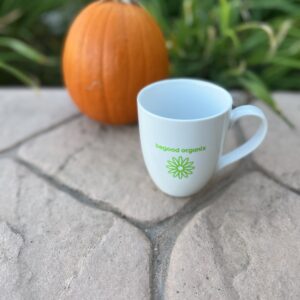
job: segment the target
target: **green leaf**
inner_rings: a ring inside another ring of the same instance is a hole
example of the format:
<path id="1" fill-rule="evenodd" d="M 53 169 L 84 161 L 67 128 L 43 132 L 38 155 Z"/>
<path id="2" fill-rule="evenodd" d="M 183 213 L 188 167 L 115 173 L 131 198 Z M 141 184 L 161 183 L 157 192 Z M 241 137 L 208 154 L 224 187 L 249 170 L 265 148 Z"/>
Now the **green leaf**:
<path id="1" fill-rule="evenodd" d="M 276 56 L 278 57 L 274 57 L 271 61 L 273 64 L 287 67 L 291 69 L 300 69 L 300 59 L 295 59 L 286 57 L 282 57 Z"/>
<path id="2" fill-rule="evenodd" d="M 1 69 L 7 72 L 12 75 L 19 80 L 25 84 L 33 87 L 37 87 L 38 86 L 37 81 L 33 79 L 29 76 L 23 72 L 9 65 L 2 61 L 0 61 L 0 69 Z"/>
<path id="3" fill-rule="evenodd" d="M 0 47 L 5 47 L 9 48 L 19 54 L 34 62 L 41 64 L 48 65 L 53 65 L 54 61 L 50 59 L 33 48 L 25 43 L 21 41 L 14 38 L 4 37 L 0 37 Z"/>
<path id="4" fill-rule="evenodd" d="M 232 42 L 235 48 L 238 49 L 240 46 L 240 42 L 238 37 L 234 31 L 230 29 L 228 29 L 225 34 L 225 36 L 227 36 Z"/>
<path id="5" fill-rule="evenodd" d="M 238 80 L 242 86 L 252 94 L 256 99 L 261 100 L 264 102 L 278 115 L 292 128 L 295 126 L 291 123 L 291 122 L 282 112 L 278 107 L 270 92 L 266 86 L 263 82 L 258 76 L 253 73 L 249 71 L 246 71 L 243 77 L 238 78 Z"/>
<path id="6" fill-rule="evenodd" d="M 221 31 L 223 34 L 224 35 L 226 34 L 230 26 L 230 16 L 231 8 L 229 2 L 226 0 L 219 0 L 220 10 L 220 27 Z"/>
<path id="7" fill-rule="evenodd" d="M 276 38 L 277 48 L 282 44 L 287 37 L 288 34 L 293 25 L 293 24 L 292 20 L 288 19 L 289 20 L 284 20 L 281 24 L 277 36 L 276 34 Z"/>
<path id="8" fill-rule="evenodd" d="M 248 4 L 250 9 L 257 10 L 278 10 L 282 12 L 286 13 L 290 15 L 299 15 L 299 6 L 295 1 L 283 0 L 250 0 Z"/>
<path id="9" fill-rule="evenodd" d="M 19 55 L 14 52 L 10 51 L 4 51 L 6 52 L 1 52 L 1 53 L 0 57 L 2 62 L 7 62 L 5 63 L 12 62 L 17 62 L 20 57 Z"/>
<path id="10" fill-rule="evenodd" d="M 184 20 L 186 24 L 188 27 L 192 25 L 194 21 L 193 6 L 193 0 L 183 0 L 183 5 L 182 3 L 183 8 L 183 12 Z"/>
<path id="11" fill-rule="evenodd" d="M 162 2 L 157 0 L 150 1 L 150 2 L 144 0 L 139 4 L 145 9 L 153 16 L 160 25 L 164 33 L 168 33 L 169 31 L 169 25 L 166 19 L 167 19 L 165 15 Z"/>
<path id="12" fill-rule="evenodd" d="M 263 31 L 267 36 L 269 41 L 270 47 L 270 51 L 269 55 L 271 56 L 275 53 L 277 46 L 275 35 L 273 29 L 269 24 L 256 22 L 247 22 L 236 27 L 236 31 L 239 32 L 250 30 L 258 30 L 256 29 Z"/>
<path id="13" fill-rule="evenodd" d="M 0 18 L 0 31 L 1 31 L 10 24 L 14 22 L 21 17 L 21 13 L 19 9 L 15 9 L 4 16 Z"/>

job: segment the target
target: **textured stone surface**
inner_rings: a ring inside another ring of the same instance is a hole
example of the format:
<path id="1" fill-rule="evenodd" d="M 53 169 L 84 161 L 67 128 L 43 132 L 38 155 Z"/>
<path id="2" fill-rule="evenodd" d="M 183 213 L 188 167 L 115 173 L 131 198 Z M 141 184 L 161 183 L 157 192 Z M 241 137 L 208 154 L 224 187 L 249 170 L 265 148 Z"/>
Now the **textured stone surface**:
<path id="1" fill-rule="evenodd" d="M 269 124 L 269 130 L 265 141 L 253 155 L 254 160 L 260 165 L 269 173 L 277 178 L 277 179 L 294 188 L 300 190 L 300 157 L 299 153 L 300 145 L 300 128 L 292 129 L 268 108 L 264 105 L 260 103 L 254 103 L 258 106 L 263 109 L 267 117 Z M 256 120 L 248 118 L 241 121 L 242 128 L 246 136 L 250 137 L 257 128 L 257 124 Z M 293 108 L 285 110 L 288 116 L 291 116 L 291 119 L 296 120 L 296 116 L 290 111 L 296 110 L 297 105 L 293 101 L 294 105 Z"/>
<path id="2" fill-rule="evenodd" d="M 84 193 L 96 201 L 104 201 L 127 216 L 142 221 L 158 221 L 175 214 L 189 199 L 174 199 L 158 191 L 152 182 L 146 171 L 142 157 L 139 141 L 138 130 L 136 126 L 120 127 L 103 126 L 82 117 L 30 142 L 22 147 L 19 154 L 21 158 L 37 166 L 46 173 L 57 178 L 65 184 Z"/>
<path id="3" fill-rule="evenodd" d="M 275 100 L 277 104 L 282 111 L 294 125 L 298 131 L 299 133 L 300 129 L 300 94 L 298 93 L 277 92 L 274 95 Z M 297 135 L 300 136 L 300 133 Z"/>
<path id="4" fill-rule="evenodd" d="M 300 117 L 299 94 L 285 93 L 275 93 L 275 100 L 297 128 L 292 130 L 266 107 L 258 104 L 267 113 L 270 129 L 266 141 L 253 155 L 254 160 L 270 174 L 269 179 L 260 173 L 246 173 L 223 192 L 207 193 L 204 200 L 212 202 L 203 210 L 202 194 L 191 199 L 173 199 L 159 192 L 147 174 L 140 150 L 137 126 L 117 127 L 105 126 L 82 117 L 78 117 L 60 125 L 55 129 L 51 127 L 77 113 L 63 89 L 51 91 L 43 90 L 37 93 L 26 90 L 0 90 L 0 300 L 43 299 L 126 299 L 138 300 L 151 298 L 172 300 L 215 299 L 293 299 L 300 299 L 300 218 L 300 196 L 276 184 L 272 177 L 300 191 Z M 42 180 L 16 162 L 7 160 L 7 156 L 19 158 L 36 167 L 43 173 L 54 178 L 65 192 L 58 191 L 46 176 Z M 234 164 L 218 173 L 209 187 L 210 191 L 219 186 L 225 187 L 229 174 L 240 165 Z M 123 215 L 152 224 L 145 231 L 152 239 L 153 254 L 149 242 L 142 231 L 122 219 Z M 113 207 L 117 214 L 105 212 L 89 206 L 87 198 L 78 193 L 71 193 L 65 186 L 80 191 L 102 207 Z M 224 147 L 224 154 L 237 146 L 235 132 L 231 129 Z M 256 130 L 256 123 L 249 119 L 242 122 L 243 131 L 248 138 Z M 247 100 L 244 93 L 235 93 L 235 104 L 243 104 Z M 2 151 L 25 140 L 17 151 L 1 154 Z M 176 217 L 161 224 L 156 223 L 178 212 L 187 205 Z M 38 133 L 46 129 L 46 133 L 33 137 Z M 82 204 L 72 197 L 68 193 L 81 200 Z M 193 218 L 194 211 L 202 208 Z"/>
<path id="5" fill-rule="evenodd" d="M 11 161 L 1 159 L 0 164 L 1 175 L 0 181 L 0 299 L 10 300 L 23 299 L 149 299 L 149 262 L 150 248 L 149 242 L 139 230 L 126 222 L 109 213 L 102 212 L 82 205 L 67 195 L 55 190 L 20 166 Z"/>
<path id="6" fill-rule="evenodd" d="M 183 230 L 177 240 L 172 252 L 166 286 L 166 299 L 226 299 L 230 300 L 239 299 L 300 299 L 300 277 L 299 273 L 300 265 L 300 218 L 300 197 L 293 193 L 280 187 L 258 173 L 252 173 L 241 178 L 228 189 L 213 203 L 194 217 Z"/>
<path id="7" fill-rule="evenodd" d="M 60 89 L 47 90 L 11 89 L 0 89 L 0 151 L 4 150 L 29 137 L 56 124 L 69 117 L 76 114 L 77 111 L 64 90 Z"/>
<path id="8" fill-rule="evenodd" d="M 23 243 L 23 238 L 12 229 L 6 222 L 0 221 L 0 284 L 1 292 L 0 299 L 20 299 L 21 294 L 15 287 L 17 286 L 20 276 L 18 266 L 18 259 Z"/>

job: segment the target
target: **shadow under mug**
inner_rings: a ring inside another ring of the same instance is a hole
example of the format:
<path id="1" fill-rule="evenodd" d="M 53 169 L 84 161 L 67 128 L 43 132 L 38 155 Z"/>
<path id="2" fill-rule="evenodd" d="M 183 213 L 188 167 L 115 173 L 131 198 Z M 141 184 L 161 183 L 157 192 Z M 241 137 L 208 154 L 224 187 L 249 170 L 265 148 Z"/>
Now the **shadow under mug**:
<path id="1" fill-rule="evenodd" d="M 255 150 L 262 142 L 266 135 L 268 127 L 266 117 L 260 109 L 251 105 L 240 106 L 232 111 L 233 100 L 229 92 L 219 86 L 205 81 L 189 79 L 172 79 L 154 83 L 141 90 L 138 96 L 138 114 L 141 145 L 144 159 L 147 169 L 153 181 L 163 192 L 176 197 L 185 197 L 199 192 L 218 170 L 243 158 Z M 229 153 L 222 155 L 224 142 L 228 129 L 239 119 L 246 116 L 257 117 L 260 121 L 260 126 L 254 135 L 245 143 Z"/>

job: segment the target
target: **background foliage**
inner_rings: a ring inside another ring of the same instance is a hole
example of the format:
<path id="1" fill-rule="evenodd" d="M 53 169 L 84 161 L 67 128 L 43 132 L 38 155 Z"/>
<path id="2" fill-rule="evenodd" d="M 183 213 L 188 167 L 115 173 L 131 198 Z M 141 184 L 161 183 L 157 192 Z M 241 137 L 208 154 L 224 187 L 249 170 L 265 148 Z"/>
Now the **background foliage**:
<path id="1" fill-rule="evenodd" d="M 268 90 L 283 89 L 300 89 L 300 0 L 142 0 L 143 4 L 155 16 L 164 32 L 166 38 L 172 65 L 172 76 L 180 76 L 202 78 L 214 81 L 228 88 L 244 88 L 256 97 L 261 99 L 277 110 Z M 43 85 L 61 85 L 60 58 L 64 37 L 71 21 L 81 8 L 92 1 L 84 0 L 1 0 L 0 5 L 0 85 L 19 84 L 20 80 L 28 84 L 35 84 L 38 78 Z"/>
<path id="2" fill-rule="evenodd" d="M 19 80 L 28 83 L 33 84 L 37 81 L 44 85 L 62 85 L 60 70 L 60 58 L 64 37 L 71 21 L 81 8 L 91 1 L 83 0 L 32 0 L 28 1 L 20 0 L 0 0 L 0 68 L 4 65 L 13 68 L 13 72 L 4 73 L 0 70 L 0 85 L 14 84 L 19 84 Z M 10 39 L 3 44 L 3 38 Z M 14 46 L 12 45 L 19 42 L 23 43 Z"/>

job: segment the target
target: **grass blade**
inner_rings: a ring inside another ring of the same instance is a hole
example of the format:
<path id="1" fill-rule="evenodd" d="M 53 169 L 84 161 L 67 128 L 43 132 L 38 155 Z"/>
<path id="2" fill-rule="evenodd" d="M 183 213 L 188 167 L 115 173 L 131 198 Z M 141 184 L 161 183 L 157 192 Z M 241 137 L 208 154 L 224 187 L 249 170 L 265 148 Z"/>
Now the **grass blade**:
<path id="1" fill-rule="evenodd" d="M 253 73 L 249 71 L 247 71 L 244 76 L 238 79 L 238 80 L 242 86 L 256 98 L 263 101 L 264 102 L 278 115 L 286 122 L 289 127 L 294 128 L 294 126 L 290 120 L 286 117 L 278 107 L 269 90 L 268 89 L 259 77 Z"/>
<path id="2" fill-rule="evenodd" d="M 281 57 L 277 56 L 279 57 L 274 57 L 271 61 L 271 63 L 276 65 L 283 66 L 287 67 L 291 69 L 299 69 L 300 71 L 300 60 L 295 59 L 286 57 Z"/>
<path id="3" fill-rule="evenodd" d="M 227 0 L 221 0 L 219 1 L 220 9 L 220 27 L 221 31 L 223 34 L 224 35 L 226 34 L 230 26 L 230 15 L 231 9 L 230 5 Z"/>
<path id="4" fill-rule="evenodd" d="M 14 38 L 4 37 L 0 37 L 0 47 L 5 47 L 9 48 L 19 54 L 36 63 L 46 65 L 53 65 L 54 61 L 50 59 L 30 46 L 23 42 Z"/>
<path id="5" fill-rule="evenodd" d="M 0 31 L 1 31 L 5 28 L 10 24 L 17 20 L 21 15 L 21 13 L 19 9 L 15 9 L 4 16 L 0 18 Z"/>
<path id="6" fill-rule="evenodd" d="M 12 75 L 23 83 L 32 87 L 37 87 L 38 85 L 37 81 L 33 79 L 29 76 L 23 72 L 9 65 L 2 61 L 0 61 L 0 69 L 1 69 Z"/>
<path id="7" fill-rule="evenodd" d="M 272 28 L 269 24 L 257 22 L 247 22 L 249 23 L 245 23 L 236 27 L 236 31 L 239 32 L 245 31 L 248 30 L 257 30 L 257 29 L 261 30 L 266 33 L 267 36 L 269 41 L 270 47 L 270 56 L 271 56 L 275 53 L 277 46 L 276 40 L 274 32 Z"/>

